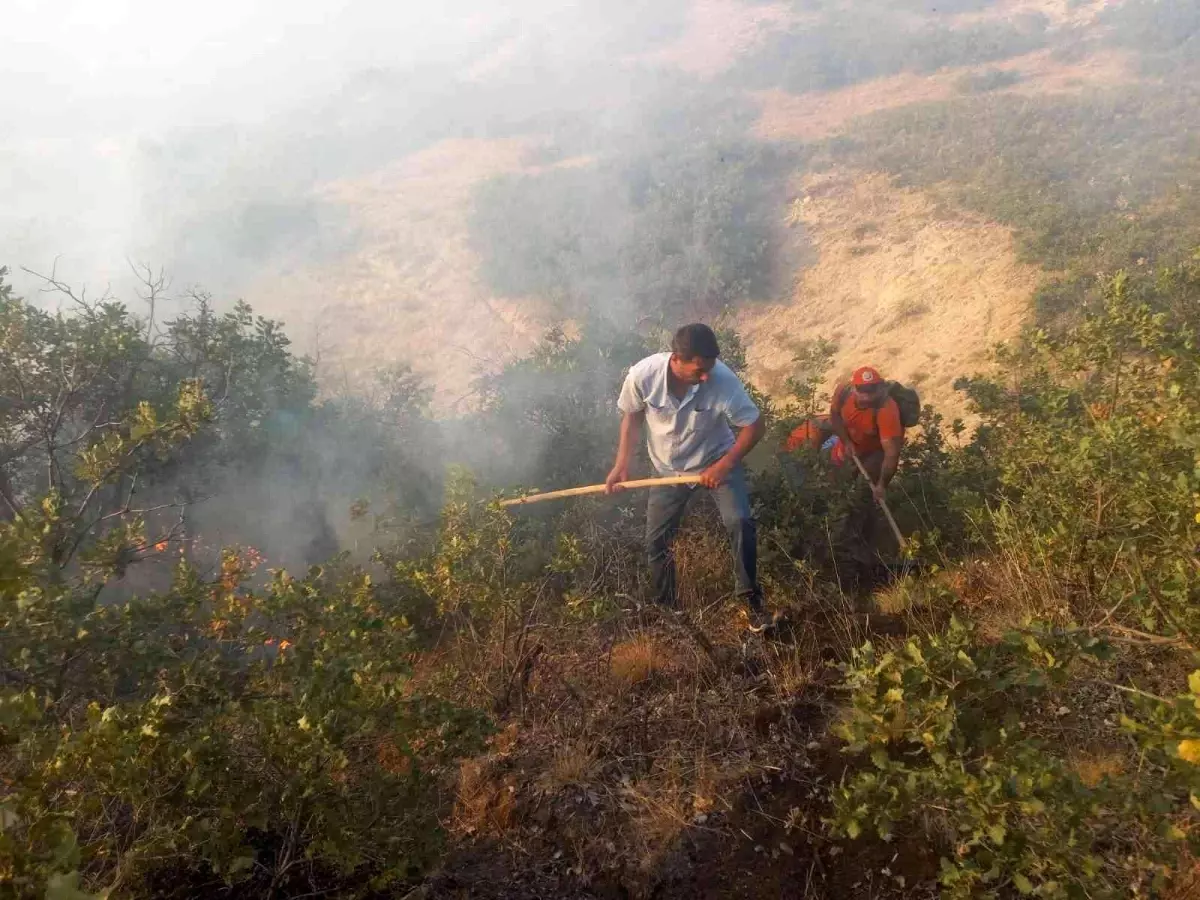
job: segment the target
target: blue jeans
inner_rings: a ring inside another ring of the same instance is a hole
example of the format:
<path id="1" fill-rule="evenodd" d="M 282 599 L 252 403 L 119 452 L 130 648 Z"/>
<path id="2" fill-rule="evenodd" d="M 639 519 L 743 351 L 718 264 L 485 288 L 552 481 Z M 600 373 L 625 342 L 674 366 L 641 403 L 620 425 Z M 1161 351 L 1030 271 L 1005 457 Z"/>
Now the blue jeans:
<path id="1" fill-rule="evenodd" d="M 656 602 L 670 608 L 677 608 L 676 571 L 672 542 L 692 497 L 703 488 L 691 484 L 651 488 L 647 505 L 646 546 Z M 734 560 L 735 594 L 753 610 L 762 610 L 762 598 L 756 575 L 757 563 L 756 523 L 751 511 L 745 469 L 739 464 L 730 474 L 726 481 L 712 492 L 729 537 Z"/>

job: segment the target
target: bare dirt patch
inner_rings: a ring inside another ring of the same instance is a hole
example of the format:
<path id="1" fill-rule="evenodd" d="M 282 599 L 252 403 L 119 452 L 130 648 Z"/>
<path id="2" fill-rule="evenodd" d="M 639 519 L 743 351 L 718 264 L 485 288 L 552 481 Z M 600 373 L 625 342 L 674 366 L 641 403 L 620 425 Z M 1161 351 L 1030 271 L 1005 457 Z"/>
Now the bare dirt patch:
<path id="1" fill-rule="evenodd" d="M 877 632 L 848 615 L 845 600 L 830 589 L 788 609 L 792 628 L 769 640 L 747 635 L 736 604 L 716 603 L 682 617 L 650 610 L 606 620 L 537 626 L 542 647 L 528 691 L 483 755 L 460 765 L 448 827 L 451 857 L 414 895 L 431 898 L 713 898 L 840 897 L 878 900 L 932 896 L 938 867 L 933 846 L 835 841 L 822 831 L 821 820 L 829 811 L 828 789 L 853 765 L 826 732 L 839 704 L 836 670 L 824 664 Z M 646 647 L 671 664 L 635 681 L 613 675 L 618 659 L 644 655 Z M 464 635 L 449 639 L 451 658 L 476 658 Z"/>
<path id="2" fill-rule="evenodd" d="M 1007 20 L 1022 16 L 1035 15 L 1045 16 L 1053 27 L 1076 27 L 1091 25 L 1105 8 L 1116 5 L 1120 0 L 1000 0 L 987 8 L 978 12 L 960 14 L 953 20 L 958 24 L 971 24 L 982 21 Z"/>
<path id="3" fill-rule="evenodd" d="M 802 179 L 793 206 L 794 221 L 802 222 L 817 256 L 815 264 L 800 273 L 787 302 L 743 309 L 738 317 L 753 381 L 768 392 L 779 394 L 794 368 L 792 357 L 801 343 L 824 336 L 838 344 L 833 377 L 844 378 L 855 365 L 875 364 L 888 376 L 916 384 L 925 400 L 950 417 L 965 413 L 962 398 L 951 388 L 956 377 L 985 368 L 990 347 L 1017 335 L 1029 312 L 1031 297 L 1044 275 L 1038 268 L 1019 262 L 1010 229 L 958 211 L 948 212 L 924 192 L 895 188 L 886 175 L 838 170 Z"/>
<path id="4" fill-rule="evenodd" d="M 644 62 L 675 67 L 692 74 L 709 77 L 717 75 L 729 68 L 739 57 L 750 50 L 769 33 L 779 30 L 796 21 L 798 16 L 784 3 L 748 4 L 734 0 L 697 0 L 690 11 L 688 26 L 684 34 L 670 44 L 642 58 Z"/>
<path id="5" fill-rule="evenodd" d="M 754 130 L 757 137 L 766 140 L 819 140 L 842 132 L 856 119 L 869 114 L 919 103 L 947 100 L 959 94 L 959 81 L 965 76 L 995 70 L 1014 72 L 1021 76 L 1020 81 L 1002 90 L 1026 95 L 1079 92 L 1088 88 L 1130 83 L 1134 78 L 1128 56 L 1114 52 L 1092 55 L 1075 62 L 1057 61 L 1050 50 L 1042 50 L 993 64 L 978 66 L 947 68 L 930 75 L 903 73 L 831 91 L 796 95 L 775 89 L 754 93 L 763 108 Z"/>
<path id="6" fill-rule="evenodd" d="M 528 351 L 542 332 L 546 321 L 541 304 L 533 299 L 496 298 L 480 280 L 478 259 L 469 244 L 468 221 L 473 187 L 484 179 L 507 172 L 532 171 L 521 163 L 531 145 L 525 140 L 447 140 L 361 178 L 333 182 L 321 189 L 322 198 L 346 207 L 359 233 L 353 251 L 331 263 L 263 273 L 247 290 L 247 299 L 265 314 L 284 318 L 301 351 L 319 356 L 319 375 L 327 389 L 361 385 L 372 371 L 404 361 L 429 378 L 436 390 L 435 405 L 444 410 L 463 398 L 475 374 Z"/>
<path id="7" fill-rule="evenodd" d="M 936 76 L 921 76 L 910 73 L 897 75 L 845 87 L 837 90 L 796 95 L 777 89 L 754 92 L 762 107 L 762 112 L 754 130 L 757 137 L 766 140 L 817 140 L 839 133 L 855 118 L 872 113 L 916 103 L 943 100 L 953 95 L 952 80 Z"/>
<path id="8" fill-rule="evenodd" d="M 1031 94 L 1058 93 L 1073 93 L 1096 87 L 1108 87 L 1130 83 L 1136 79 L 1130 55 L 1119 51 L 1108 51 L 1092 55 L 1075 62 L 1064 62 L 1054 58 L 1052 50 L 1042 50 L 989 67 L 979 67 L 1014 71 L 1022 76 L 1022 80 L 1006 90 L 1013 93 Z"/>

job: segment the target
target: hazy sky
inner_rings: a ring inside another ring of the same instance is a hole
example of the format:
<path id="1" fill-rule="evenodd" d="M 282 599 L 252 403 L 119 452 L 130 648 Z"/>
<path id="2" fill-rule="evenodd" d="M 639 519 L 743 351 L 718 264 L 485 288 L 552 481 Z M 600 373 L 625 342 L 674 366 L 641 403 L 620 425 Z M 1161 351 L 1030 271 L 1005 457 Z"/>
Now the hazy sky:
<path id="1" fill-rule="evenodd" d="M 0 32 L 0 264 L 48 269 L 58 256 L 59 274 L 74 282 L 121 280 L 128 256 L 155 244 L 146 229 L 142 206 L 142 140 L 157 140 L 175 132 L 236 123 L 244 133 L 268 134 L 280 115 L 326 101 L 354 74 L 370 68 L 406 70 L 434 62 L 451 63 L 465 72 L 494 54 L 511 65 L 548 54 L 570 68 L 590 52 L 609 60 L 613 48 L 601 39 L 606 23 L 653 33 L 665 10 L 679 6 L 680 0 L 659 0 L 651 7 L 628 0 L 226 0 L 6 0 Z M 12 279 L 27 293 L 32 282 L 18 271 Z"/>
<path id="2" fill-rule="evenodd" d="M 0 38 L 0 75 L 7 87 L 0 97 L 0 109 L 12 125 L 55 136 L 76 135 L 83 124 L 111 128 L 153 128 L 215 119 L 248 118 L 322 88 L 356 70 L 376 65 L 396 65 L 475 53 L 495 25 L 505 17 L 506 4 L 447 2 L 380 2 L 376 0 L 92 0 L 8 0 Z"/>
<path id="3" fill-rule="evenodd" d="M 138 141 L 178 130 L 234 122 L 256 127 L 289 108 L 327 96 L 355 72 L 371 67 L 406 67 L 424 62 L 478 58 L 488 51 L 497 28 L 512 17 L 512 4 L 457 0 L 438 2 L 355 0 L 7 0 L 0 32 L 0 115 L 0 264 L 47 269 L 59 255 L 59 272 L 71 280 L 120 281 L 128 254 L 135 253 L 139 221 Z M 26 291 L 31 282 L 18 272 L 13 279 Z"/>

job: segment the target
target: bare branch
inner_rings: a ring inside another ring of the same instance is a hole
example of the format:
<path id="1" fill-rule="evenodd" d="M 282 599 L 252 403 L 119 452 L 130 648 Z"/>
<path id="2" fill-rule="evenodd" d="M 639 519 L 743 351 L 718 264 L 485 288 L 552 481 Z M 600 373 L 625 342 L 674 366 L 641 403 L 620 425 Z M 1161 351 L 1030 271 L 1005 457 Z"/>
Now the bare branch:
<path id="1" fill-rule="evenodd" d="M 57 275 L 58 256 L 55 261 L 50 274 L 46 275 L 22 266 L 23 271 L 35 278 L 40 279 L 44 285 L 39 289 L 41 293 L 59 294 L 67 298 L 89 316 L 95 315 L 95 305 L 88 302 L 86 298 L 86 287 L 82 288 L 78 294 L 68 283 L 60 280 Z"/>
<path id="2" fill-rule="evenodd" d="M 136 264 L 127 258 L 127 262 L 133 274 L 138 280 L 143 288 L 138 291 L 138 296 L 149 306 L 145 339 L 148 346 L 153 348 L 154 344 L 156 310 L 160 299 L 164 299 L 165 294 L 170 286 L 170 282 L 164 271 L 160 268 L 156 274 L 148 264 Z"/>

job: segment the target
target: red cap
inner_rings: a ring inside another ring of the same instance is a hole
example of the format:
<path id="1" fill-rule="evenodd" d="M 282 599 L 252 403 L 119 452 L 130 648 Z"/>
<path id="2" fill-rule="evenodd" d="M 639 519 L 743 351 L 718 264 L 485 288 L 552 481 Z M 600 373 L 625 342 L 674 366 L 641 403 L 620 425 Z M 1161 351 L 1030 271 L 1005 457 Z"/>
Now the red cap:
<path id="1" fill-rule="evenodd" d="M 855 386 L 871 386 L 877 384 L 882 383 L 883 379 L 878 370 L 870 366 L 864 366 L 854 370 L 851 383 Z"/>

